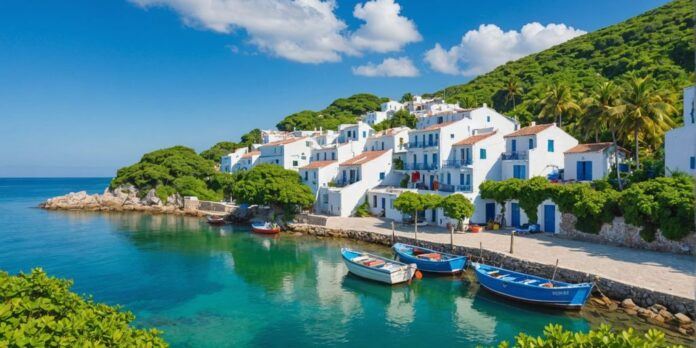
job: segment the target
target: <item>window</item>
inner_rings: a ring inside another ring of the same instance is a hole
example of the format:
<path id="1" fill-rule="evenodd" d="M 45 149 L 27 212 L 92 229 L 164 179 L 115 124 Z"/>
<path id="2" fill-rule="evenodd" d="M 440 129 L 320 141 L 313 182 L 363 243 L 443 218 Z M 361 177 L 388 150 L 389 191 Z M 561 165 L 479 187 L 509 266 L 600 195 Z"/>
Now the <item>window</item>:
<path id="1" fill-rule="evenodd" d="M 692 156 L 690 158 L 690 169 L 696 169 L 696 157 Z"/>
<path id="2" fill-rule="evenodd" d="M 512 152 L 516 152 L 517 150 L 517 146 L 516 139 L 512 139 L 511 142 L 511 150 Z"/>
<path id="3" fill-rule="evenodd" d="M 292 164 L 293 167 L 297 167 L 298 165 L 298 161 L 293 161 Z"/>
<path id="4" fill-rule="evenodd" d="M 315 170 L 313 173 L 313 178 L 316 179 L 317 179 L 317 173 Z"/>
<path id="5" fill-rule="evenodd" d="M 332 160 L 335 160 L 335 153 L 333 152 L 332 151 L 331 156 Z"/>
<path id="6" fill-rule="evenodd" d="M 490 122 L 490 116 L 487 116 L 486 118 L 486 122 Z"/>
<path id="7" fill-rule="evenodd" d="M 452 134 L 454 133 L 450 134 L 450 138 L 453 139 L 454 139 L 454 134 Z"/>
<path id="8" fill-rule="evenodd" d="M 385 148 L 385 143 L 383 142 L 381 142 L 381 150 L 384 150 Z"/>
<path id="9" fill-rule="evenodd" d="M 320 153 L 317 153 L 316 156 L 316 160 L 319 160 L 320 158 Z"/>
<path id="10" fill-rule="evenodd" d="M 308 181 L 308 171 L 305 171 L 304 174 L 304 180 L 307 181 Z"/>
<path id="11" fill-rule="evenodd" d="M 373 207 L 376 208 L 377 206 L 377 196 L 375 195 L 373 195 Z"/>
<path id="12" fill-rule="evenodd" d="M 531 137 L 528 141 L 529 147 L 527 148 L 531 149 L 529 150 L 534 149 L 534 139 L 532 138 Z"/>
<path id="13" fill-rule="evenodd" d="M 486 159 L 486 149 L 482 148 L 480 150 L 480 159 Z"/>
<path id="14" fill-rule="evenodd" d="M 275 164 L 279 164 L 279 160 L 277 158 L 275 161 Z"/>
<path id="15" fill-rule="evenodd" d="M 365 131 L 362 132 L 362 137 L 365 138 L 367 137 L 367 132 Z"/>
<path id="16" fill-rule="evenodd" d="M 549 139 L 547 142 L 547 148 L 548 152 L 554 152 L 554 140 Z"/>
<path id="17" fill-rule="evenodd" d="M 385 172 L 380 172 L 379 175 L 379 179 L 382 180 L 385 178 Z"/>

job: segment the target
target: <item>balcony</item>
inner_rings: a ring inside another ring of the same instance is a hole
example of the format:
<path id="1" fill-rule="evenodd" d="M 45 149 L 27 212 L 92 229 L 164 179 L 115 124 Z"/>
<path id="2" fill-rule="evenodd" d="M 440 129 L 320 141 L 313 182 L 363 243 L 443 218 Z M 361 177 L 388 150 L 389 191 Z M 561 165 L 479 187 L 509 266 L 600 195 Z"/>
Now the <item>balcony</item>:
<path id="1" fill-rule="evenodd" d="M 438 146 L 438 143 L 434 142 L 430 143 L 431 142 L 424 142 L 426 143 L 420 142 L 409 142 L 407 145 L 409 149 L 425 148 L 436 147 Z"/>
<path id="2" fill-rule="evenodd" d="M 468 160 L 447 160 L 444 165 L 445 168 L 460 168 L 472 165 L 472 163 L 471 159 L 466 159 Z"/>
<path id="3" fill-rule="evenodd" d="M 471 192 L 472 190 L 471 185 L 458 185 L 440 184 L 439 189 L 439 191 L 446 192 Z"/>
<path id="4" fill-rule="evenodd" d="M 528 152 L 511 152 L 509 153 L 504 153 L 501 155 L 501 159 L 504 160 L 528 160 Z"/>
<path id="5" fill-rule="evenodd" d="M 437 164 L 421 163 L 408 163 L 404 164 L 404 170 L 434 170 L 438 169 L 439 166 Z"/>
<path id="6" fill-rule="evenodd" d="M 339 188 L 347 186 L 355 183 L 361 180 L 357 179 L 353 179 L 355 180 L 337 180 L 329 184 L 329 187 L 337 187 Z"/>

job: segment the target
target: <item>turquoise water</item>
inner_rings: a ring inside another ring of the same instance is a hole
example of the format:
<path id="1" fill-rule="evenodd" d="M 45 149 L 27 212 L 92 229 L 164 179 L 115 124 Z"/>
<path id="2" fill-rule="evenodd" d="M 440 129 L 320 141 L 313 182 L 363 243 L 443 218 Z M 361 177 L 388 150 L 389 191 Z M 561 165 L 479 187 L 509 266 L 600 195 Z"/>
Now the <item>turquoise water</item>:
<path id="1" fill-rule="evenodd" d="M 546 324 L 553 322 L 575 330 L 588 330 L 591 324 L 578 313 L 544 312 L 503 301 L 480 290 L 470 276 L 426 278 L 408 285 L 390 287 L 361 280 L 347 274 L 339 254 L 341 245 L 365 249 L 389 255 L 389 249 L 350 241 L 285 235 L 274 238 L 250 234 L 246 228 L 238 226 L 212 227 L 195 218 L 133 214 L 113 214 L 45 211 L 34 207 L 46 198 L 74 191 L 102 192 L 109 179 L 0 179 L 0 268 L 11 273 L 42 267 L 52 275 L 74 279 L 74 291 L 93 295 L 97 301 L 122 305 L 137 316 L 137 325 L 162 329 L 166 340 L 176 347 L 276 347 L 339 346 L 377 347 L 394 346 L 465 346 L 493 344 L 503 339 L 510 339 L 519 331 L 539 335 Z"/>

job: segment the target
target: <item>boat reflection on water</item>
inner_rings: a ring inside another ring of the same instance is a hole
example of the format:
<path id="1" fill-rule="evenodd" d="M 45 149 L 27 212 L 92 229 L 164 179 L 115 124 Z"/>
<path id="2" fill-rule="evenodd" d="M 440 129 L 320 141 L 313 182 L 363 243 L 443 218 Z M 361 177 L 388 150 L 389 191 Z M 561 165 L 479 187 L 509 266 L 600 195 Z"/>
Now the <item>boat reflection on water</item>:
<path id="1" fill-rule="evenodd" d="M 407 284 L 390 286 L 380 283 L 363 279 L 348 272 L 344 266 L 345 275 L 341 284 L 342 288 L 354 294 L 360 298 L 364 298 L 372 302 L 378 302 L 380 306 L 385 307 L 385 316 L 389 324 L 397 326 L 402 326 L 407 325 L 413 322 L 415 318 L 415 302 L 416 298 L 414 290 Z"/>

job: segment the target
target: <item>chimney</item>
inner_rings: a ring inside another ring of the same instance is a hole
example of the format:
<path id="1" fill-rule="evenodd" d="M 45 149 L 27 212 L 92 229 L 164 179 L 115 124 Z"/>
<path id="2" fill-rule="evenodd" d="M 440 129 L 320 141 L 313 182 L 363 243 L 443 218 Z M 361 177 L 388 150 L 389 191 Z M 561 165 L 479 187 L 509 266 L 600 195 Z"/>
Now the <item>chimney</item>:
<path id="1" fill-rule="evenodd" d="M 535 126 L 536 124 L 535 120 L 534 122 L 533 120 L 530 125 L 531 126 Z"/>

